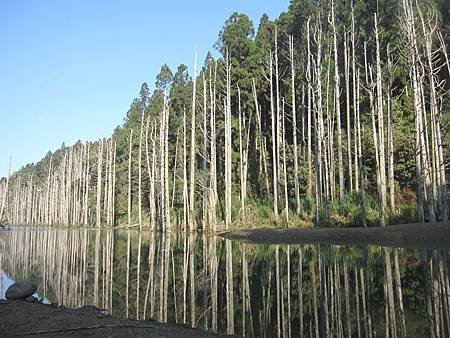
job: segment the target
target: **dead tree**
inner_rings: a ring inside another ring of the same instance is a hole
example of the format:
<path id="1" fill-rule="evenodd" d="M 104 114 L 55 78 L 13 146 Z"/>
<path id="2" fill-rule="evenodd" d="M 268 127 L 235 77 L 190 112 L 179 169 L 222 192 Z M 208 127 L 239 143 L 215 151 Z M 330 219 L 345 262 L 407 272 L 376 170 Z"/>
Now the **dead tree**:
<path id="1" fill-rule="evenodd" d="M 232 136 L 231 115 L 231 62 L 227 54 L 226 63 L 226 96 L 225 119 L 225 186 L 225 226 L 227 230 L 230 227 L 232 219 L 231 217 L 232 203 L 232 163 L 231 156 L 232 152 L 231 145 L 232 141 L 231 136 Z"/>
<path id="2" fill-rule="evenodd" d="M 132 166 L 132 144 L 133 130 L 132 128 L 130 132 L 129 143 L 128 166 L 128 210 L 127 214 L 128 218 L 128 225 L 131 225 L 132 200 L 131 199 L 132 195 L 131 190 L 131 178 L 132 172 L 131 174 Z"/>
<path id="3" fill-rule="evenodd" d="M 189 221 L 188 219 L 189 227 L 189 231 L 193 231 L 195 228 L 195 174 L 196 140 L 196 100 L 197 66 L 197 51 L 195 52 L 194 63 L 193 88 L 192 100 L 191 123 L 191 135 L 190 158 L 190 171 L 189 204 Z"/>

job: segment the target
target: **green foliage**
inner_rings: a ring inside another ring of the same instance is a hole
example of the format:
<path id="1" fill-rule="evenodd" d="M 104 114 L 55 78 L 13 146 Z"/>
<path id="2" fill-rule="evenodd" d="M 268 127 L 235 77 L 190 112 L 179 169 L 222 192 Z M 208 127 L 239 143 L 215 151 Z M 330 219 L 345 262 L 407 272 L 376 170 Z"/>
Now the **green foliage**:
<path id="1" fill-rule="evenodd" d="M 169 90 L 172 83 L 174 77 L 172 72 L 168 65 L 164 64 L 161 68 L 160 72 L 156 77 L 156 82 L 155 84 L 157 89 L 164 92 L 165 90 Z"/>

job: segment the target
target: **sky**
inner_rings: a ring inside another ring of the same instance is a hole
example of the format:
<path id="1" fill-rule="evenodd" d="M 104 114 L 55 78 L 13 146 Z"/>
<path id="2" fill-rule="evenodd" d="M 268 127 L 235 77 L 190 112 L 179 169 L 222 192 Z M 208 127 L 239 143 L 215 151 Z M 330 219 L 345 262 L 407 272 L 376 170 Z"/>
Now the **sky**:
<path id="1" fill-rule="evenodd" d="M 0 0 L 0 177 L 7 175 L 10 155 L 14 172 L 26 164 L 38 161 L 48 152 L 60 148 L 63 142 L 68 146 L 79 140 L 94 140 L 110 136 L 114 128 L 121 124 L 132 101 L 138 94 L 141 85 L 145 80 L 153 90 L 156 75 L 165 62 L 175 71 L 179 64 L 183 63 L 193 68 L 194 52 L 197 47 L 200 65 L 209 49 L 213 52 L 213 46 L 226 19 L 234 12 L 246 13 L 257 29 L 261 15 L 266 12 L 272 20 L 288 8 L 289 0 L 192 0 L 188 1 L 82 0 L 73 1 L 25 0 Z"/>

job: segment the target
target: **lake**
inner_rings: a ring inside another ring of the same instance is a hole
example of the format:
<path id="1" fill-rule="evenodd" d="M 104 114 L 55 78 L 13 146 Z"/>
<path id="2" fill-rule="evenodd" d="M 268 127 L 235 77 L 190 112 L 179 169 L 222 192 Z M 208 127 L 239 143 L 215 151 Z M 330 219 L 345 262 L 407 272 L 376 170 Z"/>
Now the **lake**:
<path id="1" fill-rule="evenodd" d="M 9 231 L 0 231 L 0 295 L 4 297 L 5 290 L 14 280 L 27 279 L 39 284 L 38 295 L 47 301 L 71 307 L 93 304 L 115 316 L 138 319 L 153 319 L 160 322 L 183 323 L 191 326 L 218 332 L 261 337 L 311 337 L 328 336 L 377 337 L 389 335 L 400 337 L 427 337 L 439 331 L 449 334 L 449 251 L 386 248 L 374 246 L 274 245 L 250 245 L 200 233 L 188 234 L 178 232 L 168 233 L 115 230 L 25 228 L 13 228 Z"/>

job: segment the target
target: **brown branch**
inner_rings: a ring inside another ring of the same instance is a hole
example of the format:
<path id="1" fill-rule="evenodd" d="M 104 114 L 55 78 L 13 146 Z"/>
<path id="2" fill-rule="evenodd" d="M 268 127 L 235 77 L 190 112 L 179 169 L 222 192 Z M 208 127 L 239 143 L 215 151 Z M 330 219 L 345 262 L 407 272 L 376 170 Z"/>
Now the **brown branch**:
<path id="1" fill-rule="evenodd" d="M 44 330 L 24 332 L 20 333 L 17 333 L 17 335 L 33 335 L 49 333 L 55 333 L 71 331 L 86 330 L 98 329 L 107 328 L 155 328 L 155 326 L 151 325 L 145 325 L 145 326 L 129 324 L 101 324 L 97 325 L 80 327 L 73 327 L 57 329 Z"/>

